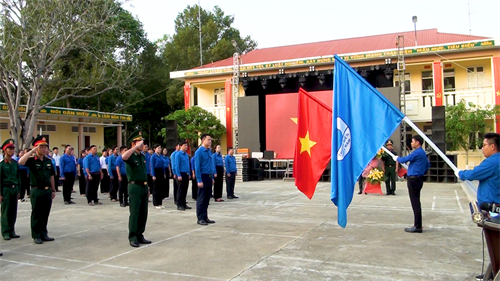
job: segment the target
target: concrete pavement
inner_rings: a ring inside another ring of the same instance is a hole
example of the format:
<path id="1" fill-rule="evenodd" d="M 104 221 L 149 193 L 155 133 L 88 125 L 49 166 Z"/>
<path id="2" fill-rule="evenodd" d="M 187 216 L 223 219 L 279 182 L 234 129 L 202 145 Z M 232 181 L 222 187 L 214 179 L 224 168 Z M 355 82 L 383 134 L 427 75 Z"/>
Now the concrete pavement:
<path id="1" fill-rule="evenodd" d="M 398 182 L 396 196 L 355 195 L 348 212 L 348 226 L 344 229 L 337 225 L 337 209 L 329 199 L 329 183 L 319 183 L 315 196 L 310 201 L 295 188 L 293 183 L 279 180 L 237 183 L 235 193 L 241 198 L 218 203 L 211 201 L 208 216 L 217 223 L 207 226 L 196 225 L 195 204 L 188 193 L 188 204 L 194 208 L 183 212 L 175 210 L 172 198 L 163 202 L 167 209 L 155 210 L 150 203 L 148 222 L 145 237 L 154 243 L 133 249 L 128 243 L 128 208 L 123 208 L 100 195 L 104 205 L 91 207 L 86 204 L 86 199 L 73 192 L 75 205 L 64 205 L 61 192 L 55 199 L 48 224 L 49 235 L 57 240 L 39 245 L 34 244 L 29 229 L 31 206 L 29 202 L 20 203 L 16 229 L 21 238 L 0 242 L 0 280 L 230 280 L 475 280 L 474 276 L 481 272 L 482 252 L 481 229 L 471 222 L 467 200 L 459 184 L 424 183 L 422 197 L 424 234 L 406 234 L 403 229 L 412 225 L 413 217 L 405 182 Z M 485 252 L 486 265 L 490 262 Z"/>

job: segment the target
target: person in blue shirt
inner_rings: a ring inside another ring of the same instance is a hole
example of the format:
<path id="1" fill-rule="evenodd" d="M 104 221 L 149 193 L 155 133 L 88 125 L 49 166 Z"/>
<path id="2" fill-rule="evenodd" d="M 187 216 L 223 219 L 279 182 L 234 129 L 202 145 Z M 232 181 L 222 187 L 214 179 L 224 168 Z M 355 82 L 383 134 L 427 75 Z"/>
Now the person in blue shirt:
<path id="1" fill-rule="evenodd" d="M 422 148 L 423 141 L 422 136 L 416 135 L 412 137 L 411 145 L 414 150 L 412 153 L 405 157 L 400 157 L 394 156 L 392 160 L 402 163 L 410 162 L 409 165 L 407 175 L 407 186 L 409 191 L 409 195 L 414 215 L 414 226 L 409 228 L 405 228 L 405 232 L 416 233 L 422 233 L 422 220 L 420 196 L 421 190 L 423 186 L 423 177 L 427 171 L 430 165 L 425 152 Z"/>
<path id="2" fill-rule="evenodd" d="M 106 159 L 107 163 L 107 170 L 109 174 L 110 180 L 110 199 L 113 203 L 118 201 L 117 195 L 119 187 L 118 176 L 116 168 L 116 159 L 119 155 L 119 148 L 115 146 L 115 147 L 112 148 L 110 156 Z"/>
<path id="3" fill-rule="evenodd" d="M 207 134 L 204 134 L 200 136 L 202 144 L 197 150 L 195 154 L 195 171 L 196 179 L 198 184 L 197 207 L 196 211 L 197 215 L 197 223 L 200 225 L 206 225 L 209 223 L 215 223 L 215 221 L 208 219 L 208 207 L 212 191 L 212 186 L 214 182 L 213 176 L 216 172 L 212 159 L 210 149 L 212 140 L 211 136 Z"/>
<path id="4" fill-rule="evenodd" d="M 216 169 L 216 173 L 214 175 L 214 200 L 217 202 L 223 202 L 224 200 L 222 199 L 223 187 L 224 167 L 223 158 L 221 154 L 221 147 L 222 146 L 218 145 L 215 148 L 215 153 L 212 154 L 212 159 Z"/>
<path id="5" fill-rule="evenodd" d="M 95 204 L 102 205 L 98 198 L 98 189 L 100 181 L 103 177 L 100 161 L 97 155 L 97 148 L 95 145 L 91 145 L 89 149 L 89 154 L 85 157 L 84 161 L 84 169 L 86 173 L 87 178 L 87 182 L 86 195 L 89 206 L 94 206 Z"/>
<path id="6" fill-rule="evenodd" d="M 164 168 L 166 176 L 164 183 L 164 187 L 162 197 L 162 199 L 167 199 L 169 198 L 170 184 L 170 178 L 172 177 L 171 162 L 169 155 L 168 157 L 168 152 L 167 148 L 163 148 L 162 155 L 163 156 Z"/>
<path id="7" fill-rule="evenodd" d="M 145 143 L 142 149 L 142 153 L 145 157 L 146 161 L 147 179 L 147 184 L 149 188 L 150 194 L 154 193 L 153 192 L 153 186 L 154 186 L 151 175 L 151 168 L 150 164 L 151 156 L 149 152 L 148 151 L 148 145 L 146 144 Z M 149 198 L 148 200 L 150 200 Z"/>
<path id="8" fill-rule="evenodd" d="M 79 179 L 79 190 L 80 194 L 82 197 L 86 196 L 86 171 L 85 173 L 83 162 L 87 154 L 87 149 L 83 149 L 85 150 L 81 150 L 80 155 L 77 162 L 77 171 Z"/>
<path id="9" fill-rule="evenodd" d="M 60 164 L 59 166 L 61 178 L 63 182 L 63 196 L 64 204 L 67 205 L 71 204 L 75 204 L 75 202 L 71 200 L 71 193 L 75 180 L 76 175 L 77 173 L 76 160 L 72 154 L 71 145 L 66 145 L 64 153 L 59 160 Z"/>
<path id="10" fill-rule="evenodd" d="M 153 182 L 153 205 L 157 209 L 161 209 L 166 208 L 162 204 L 162 196 L 166 178 L 165 172 L 164 163 L 162 152 L 162 147 L 158 144 L 153 145 L 154 152 L 151 157 L 150 166 L 151 174 Z"/>
<path id="11" fill-rule="evenodd" d="M 477 191 L 477 200 L 479 204 L 486 203 L 491 203 L 500 204 L 500 135 L 496 133 L 486 133 L 484 137 L 482 149 L 482 153 L 486 159 L 479 165 L 470 170 L 459 170 L 456 174 L 460 180 L 479 180 L 479 185 Z"/>
<path id="12" fill-rule="evenodd" d="M 120 149 L 120 154 L 116 159 L 116 168 L 119 187 L 118 197 L 119 197 L 120 206 L 123 207 L 129 206 L 128 199 L 128 178 L 126 172 L 126 168 L 125 163 L 122 158 L 122 154 L 126 151 L 127 151 L 127 146 L 121 146 Z"/>
<path id="13" fill-rule="evenodd" d="M 189 183 L 190 178 L 190 164 L 189 157 L 187 153 L 188 145 L 187 141 L 183 140 L 185 141 L 180 142 L 180 150 L 175 154 L 175 160 L 173 165 L 175 168 L 175 175 L 178 181 L 177 208 L 178 210 L 183 211 L 187 209 L 191 209 L 191 207 L 187 206 L 186 201 L 187 191 Z"/>
<path id="14" fill-rule="evenodd" d="M 22 202 L 26 202 L 25 195 L 30 196 L 30 187 L 29 170 L 26 166 L 20 165 L 19 164 L 20 178 L 20 188 L 19 201 Z M 26 150 L 20 150 L 18 155 L 17 157 L 13 157 L 14 160 L 18 161 L 25 153 L 29 151 L 29 149 L 24 149 Z"/>
<path id="15" fill-rule="evenodd" d="M 197 200 L 198 185 L 197 184 L 195 172 L 195 158 L 193 155 L 190 160 L 191 175 L 192 183 L 192 199 Z M 195 150 L 194 152 L 196 152 Z"/>
<path id="16" fill-rule="evenodd" d="M 231 146 L 226 149 L 228 150 L 228 154 L 224 159 L 225 166 L 226 172 L 226 186 L 227 198 L 230 199 L 236 199 L 240 197 L 238 197 L 234 195 L 235 180 L 237 173 L 236 158 L 235 160 L 234 154 L 234 150 Z"/>
<path id="17" fill-rule="evenodd" d="M 177 196 L 179 184 L 176 175 L 176 171 L 174 166 L 175 160 L 175 156 L 179 151 L 179 143 L 177 143 L 175 147 L 175 151 L 171 154 L 171 160 L 173 179 L 173 186 L 174 204 L 177 205 Z"/>

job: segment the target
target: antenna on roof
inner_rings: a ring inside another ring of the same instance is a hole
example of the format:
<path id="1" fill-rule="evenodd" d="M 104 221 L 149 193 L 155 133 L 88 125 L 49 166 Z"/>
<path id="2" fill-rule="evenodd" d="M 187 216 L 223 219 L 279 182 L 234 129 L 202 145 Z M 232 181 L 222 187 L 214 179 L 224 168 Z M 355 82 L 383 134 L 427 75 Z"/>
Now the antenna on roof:
<path id="1" fill-rule="evenodd" d="M 471 15 L 470 4 L 470 0 L 468 0 L 468 12 L 469 28 L 469 33 L 471 36 Z"/>
<path id="2" fill-rule="evenodd" d="M 199 32 L 200 50 L 200 66 L 204 65 L 203 64 L 202 55 L 202 38 L 201 21 L 201 7 L 200 0 L 198 0 L 198 14 L 199 28 Z"/>

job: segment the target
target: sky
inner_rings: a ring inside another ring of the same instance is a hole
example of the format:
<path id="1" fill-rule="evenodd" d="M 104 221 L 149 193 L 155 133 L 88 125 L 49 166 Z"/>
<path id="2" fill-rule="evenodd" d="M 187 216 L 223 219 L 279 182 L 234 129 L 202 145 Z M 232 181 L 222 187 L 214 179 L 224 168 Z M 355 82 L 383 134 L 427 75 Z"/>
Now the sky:
<path id="1" fill-rule="evenodd" d="M 437 28 L 439 32 L 469 34 L 496 38 L 500 40 L 500 0 L 459 0 L 449 1 L 445 0 L 421 1 L 408 0 L 376 1 L 300 0 L 253 0 L 222 0 L 216 1 L 200 0 L 203 9 L 211 11 L 216 4 L 228 15 L 233 15 L 235 19 L 233 27 L 239 29 L 242 36 L 250 35 L 258 44 L 257 48 L 262 48 L 358 37 L 415 30 L 412 16 L 417 16 L 416 28 L 419 30 Z M 174 20 L 187 6 L 198 4 L 198 0 L 130 0 L 122 5 L 142 22 L 149 39 L 153 41 L 162 38 L 164 34 L 174 35 Z"/>

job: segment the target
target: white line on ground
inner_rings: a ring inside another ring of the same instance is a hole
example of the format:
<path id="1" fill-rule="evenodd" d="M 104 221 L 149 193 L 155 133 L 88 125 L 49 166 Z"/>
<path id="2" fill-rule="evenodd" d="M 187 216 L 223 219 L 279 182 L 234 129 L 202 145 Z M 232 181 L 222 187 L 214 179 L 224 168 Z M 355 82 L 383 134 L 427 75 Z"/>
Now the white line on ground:
<path id="1" fill-rule="evenodd" d="M 463 207 L 462 206 L 460 202 L 460 198 L 457 192 L 457 190 L 454 190 L 456 197 L 457 203 L 462 214 L 463 213 L 464 213 Z"/>

